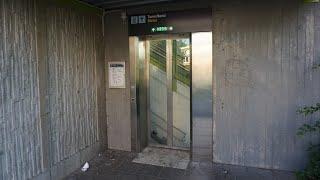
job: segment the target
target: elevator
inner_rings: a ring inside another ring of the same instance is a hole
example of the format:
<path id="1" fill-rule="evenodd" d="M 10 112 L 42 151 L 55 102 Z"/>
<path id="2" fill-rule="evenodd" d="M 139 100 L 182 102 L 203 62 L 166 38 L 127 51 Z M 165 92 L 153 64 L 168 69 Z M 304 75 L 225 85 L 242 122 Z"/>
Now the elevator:
<path id="1" fill-rule="evenodd" d="M 140 153 L 145 147 L 153 147 L 187 151 L 190 155 L 204 159 L 211 159 L 212 149 L 212 34 L 210 24 L 204 17 L 210 16 L 207 13 L 205 16 L 201 10 L 197 13 L 193 12 L 189 14 L 176 12 L 172 13 L 160 13 L 152 15 L 143 15 L 131 16 L 129 19 L 130 26 L 129 39 L 130 61 L 130 73 L 132 133 L 132 149 Z M 145 25 L 144 22 L 151 22 Z M 152 24 L 157 21 L 159 24 Z M 140 20 L 142 24 L 139 25 Z M 183 22 L 185 25 L 181 26 Z"/>
<path id="2" fill-rule="evenodd" d="M 191 73 L 190 34 L 179 34 L 177 35 L 159 35 L 140 37 L 138 42 L 139 46 L 139 54 L 137 66 L 138 84 L 137 83 L 138 95 L 138 113 L 141 120 L 144 112 L 146 115 L 144 123 L 147 123 L 148 145 L 152 146 L 169 148 L 190 149 L 190 122 L 191 117 L 190 113 L 191 105 Z M 143 104 L 147 105 L 145 108 Z"/>

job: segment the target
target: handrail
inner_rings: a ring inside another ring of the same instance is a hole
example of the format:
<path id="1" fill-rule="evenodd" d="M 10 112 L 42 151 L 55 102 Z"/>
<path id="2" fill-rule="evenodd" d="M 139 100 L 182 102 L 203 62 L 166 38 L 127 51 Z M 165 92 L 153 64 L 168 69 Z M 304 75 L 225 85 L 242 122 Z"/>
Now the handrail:
<path id="1" fill-rule="evenodd" d="M 154 122 L 153 124 L 157 127 L 164 132 L 166 132 L 166 130 L 162 127 L 156 123 Z M 182 138 L 178 138 L 178 137 L 173 135 L 173 138 L 177 139 L 178 141 L 183 142 L 183 140 L 185 137 L 184 135 Z"/>
<path id="2" fill-rule="evenodd" d="M 150 49 L 150 55 L 151 63 L 164 71 L 165 71 L 166 61 L 166 50 L 157 43 L 155 44 L 151 44 Z M 176 61 L 181 63 L 177 63 L 177 68 L 178 68 L 176 72 L 175 79 L 187 85 L 191 85 L 190 84 L 188 80 L 190 78 L 188 74 L 190 74 L 190 71 L 180 64 L 183 62 L 183 56 L 179 55 L 181 54 L 176 54 Z"/>
<path id="3" fill-rule="evenodd" d="M 173 125 L 173 129 L 177 131 L 182 134 L 184 135 L 182 136 L 186 136 L 186 133 L 180 129 L 174 126 Z M 150 111 L 150 112 L 163 122 L 166 123 L 166 121 L 161 117 L 154 112 L 152 111 Z"/>

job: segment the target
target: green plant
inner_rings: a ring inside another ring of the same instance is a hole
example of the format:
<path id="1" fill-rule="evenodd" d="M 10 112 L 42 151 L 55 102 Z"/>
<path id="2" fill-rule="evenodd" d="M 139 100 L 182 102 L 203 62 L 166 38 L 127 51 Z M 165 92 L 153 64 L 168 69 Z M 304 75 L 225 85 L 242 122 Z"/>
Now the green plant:
<path id="1" fill-rule="evenodd" d="M 320 150 L 319 145 L 310 145 L 309 149 L 308 147 L 309 155 L 309 161 L 306 168 L 303 170 L 296 173 L 298 179 L 303 180 L 319 180 L 320 178 Z"/>
<path id="2" fill-rule="evenodd" d="M 313 68 L 313 69 L 317 69 L 320 68 L 320 64 L 316 64 L 318 65 L 314 65 Z"/>
<path id="3" fill-rule="evenodd" d="M 303 170 L 296 173 L 298 179 L 305 180 L 319 180 L 320 178 L 320 144 L 311 144 L 308 149 L 309 155 L 309 160 L 306 168 Z M 320 136 L 320 119 L 313 121 L 313 123 L 307 124 L 302 125 L 298 130 L 297 135 L 299 136 L 303 136 L 310 133 L 316 133 Z M 319 113 L 320 111 L 320 103 L 315 104 L 317 105 L 304 107 L 299 110 L 298 109 L 298 113 L 302 114 L 305 116 L 314 115 L 312 114 Z M 320 64 L 314 67 L 314 69 L 320 68 Z"/>

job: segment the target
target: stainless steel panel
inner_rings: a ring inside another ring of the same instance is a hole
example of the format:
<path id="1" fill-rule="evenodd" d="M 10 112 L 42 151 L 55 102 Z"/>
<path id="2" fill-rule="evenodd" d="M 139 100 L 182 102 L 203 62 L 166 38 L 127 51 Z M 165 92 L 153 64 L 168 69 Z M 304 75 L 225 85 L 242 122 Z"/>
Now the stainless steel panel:
<path id="1" fill-rule="evenodd" d="M 166 52 L 167 58 L 167 65 L 166 69 L 167 73 L 167 123 L 167 131 L 168 135 L 167 140 L 168 138 L 167 145 L 170 147 L 174 146 L 173 145 L 173 101 L 172 82 L 172 40 L 166 40 L 166 48 L 167 54 Z"/>
<path id="2" fill-rule="evenodd" d="M 212 145 L 213 117 L 212 98 L 213 100 L 212 85 L 212 32 L 202 32 L 198 33 L 192 33 L 192 121 L 193 125 L 192 138 L 192 156 L 194 160 L 212 160 Z"/>
<path id="3" fill-rule="evenodd" d="M 168 43 L 164 40 L 152 40 L 148 41 L 149 45 L 148 58 L 149 76 L 148 74 L 149 80 L 148 92 L 149 94 L 149 111 L 150 115 L 149 117 L 150 129 L 149 134 L 151 135 L 150 144 L 155 144 L 168 145 L 170 137 L 168 130 L 168 123 L 169 119 L 168 112 L 168 99 L 170 102 L 170 98 L 168 96 L 168 85 L 171 81 L 168 81 Z"/>
<path id="4" fill-rule="evenodd" d="M 186 149 L 190 149 L 190 131 L 191 123 L 190 125 L 191 115 L 191 63 L 190 34 L 189 37 L 180 39 L 174 39 L 172 45 L 172 95 L 173 93 L 172 100 L 173 122 L 173 146 L 182 148 Z"/>
<path id="5" fill-rule="evenodd" d="M 139 37 L 129 37 L 130 53 L 130 74 L 131 94 L 130 99 L 131 97 L 131 126 L 132 132 L 131 136 L 132 142 L 132 150 L 136 152 L 140 152 L 147 146 L 148 140 L 148 134 L 147 109 L 148 105 L 147 104 L 147 70 L 147 66 L 146 62 L 147 62 L 145 54 L 146 42 L 144 41 L 139 41 Z"/>
<path id="6" fill-rule="evenodd" d="M 138 133 L 140 140 L 140 150 L 143 150 L 148 144 L 148 125 L 149 127 L 148 120 L 148 94 L 147 90 L 148 84 L 147 78 L 148 70 L 146 55 L 146 48 L 148 48 L 148 44 L 144 41 L 139 41 L 139 50 L 137 68 L 138 69 L 136 83 L 137 81 L 137 95 L 138 113 L 138 118 L 139 126 Z"/>
<path id="7" fill-rule="evenodd" d="M 139 128 L 138 130 L 137 114 L 136 85 L 136 77 L 137 73 L 138 73 L 136 64 L 138 57 L 139 50 L 138 45 L 139 41 L 138 37 L 129 37 L 129 42 L 130 70 L 130 88 L 131 108 L 131 150 L 134 151 L 139 151 L 140 143 L 140 138 L 138 138 L 138 134 Z"/>
<path id="8" fill-rule="evenodd" d="M 144 82 L 146 85 L 146 96 L 147 94 L 146 101 L 146 110 L 147 118 L 146 116 L 147 128 L 148 140 L 147 145 L 150 142 L 151 138 L 151 131 L 150 114 L 150 95 L 149 86 L 150 88 L 149 79 L 149 70 L 150 52 L 150 43 L 149 41 L 145 41 L 145 48 L 144 69 L 145 72 L 144 77 Z M 142 93 L 141 96 L 143 96 Z"/>

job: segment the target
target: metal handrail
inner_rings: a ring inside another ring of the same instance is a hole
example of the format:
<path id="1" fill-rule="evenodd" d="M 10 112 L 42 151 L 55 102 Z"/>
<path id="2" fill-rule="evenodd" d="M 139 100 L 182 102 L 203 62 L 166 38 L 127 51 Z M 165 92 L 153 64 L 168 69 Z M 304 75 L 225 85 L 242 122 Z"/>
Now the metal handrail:
<path id="1" fill-rule="evenodd" d="M 177 131 L 182 134 L 183 137 L 187 136 L 186 135 L 186 133 L 180 129 L 174 126 L 173 125 L 173 129 Z M 166 121 L 161 117 L 154 112 L 150 111 L 152 115 L 153 114 L 154 115 L 164 123 L 166 124 Z M 156 125 L 160 126 L 165 132 L 165 129 L 158 124 Z"/>
<path id="2" fill-rule="evenodd" d="M 157 62 L 151 63 L 153 64 L 159 68 L 163 67 L 161 68 L 165 67 L 166 61 L 166 51 L 160 45 L 156 44 L 151 44 L 150 48 L 152 53 L 150 53 L 151 60 L 152 59 L 153 59 Z M 188 69 L 185 68 L 187 67 L 180 65 L 182 64 L 177 63 L 177 67 L 181 70 L 176 72 L 178 73 L 175 79 L 187 85 L 189 85 L 188 80 L 187 82 L 188 77 L 186 77 L 186 74 L 190 73 Z M 177 62 L 181 62 L 183 61 L 183 57 L 179 54 L 177 54 Z M 165 69 L 162 69 L 163 70 L 165 71 Z M 159 58 L 156 57 L 158 56 Z"/>

